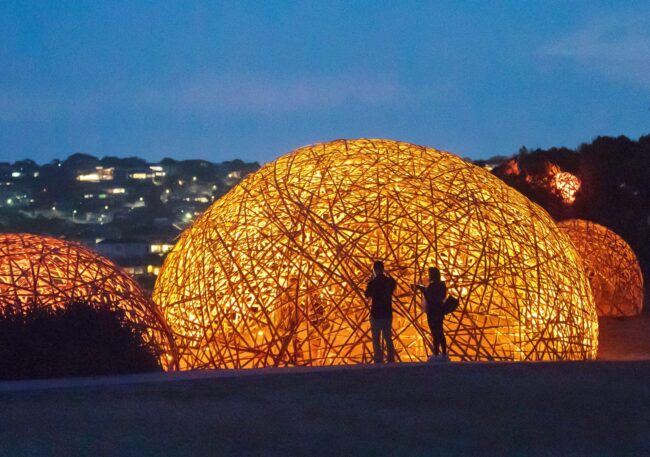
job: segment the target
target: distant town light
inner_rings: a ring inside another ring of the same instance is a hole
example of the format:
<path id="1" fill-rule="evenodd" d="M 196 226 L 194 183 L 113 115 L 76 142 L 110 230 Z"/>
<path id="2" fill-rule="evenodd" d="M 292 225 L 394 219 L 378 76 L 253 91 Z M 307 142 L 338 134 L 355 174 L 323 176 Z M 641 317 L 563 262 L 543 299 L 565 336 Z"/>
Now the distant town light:
<path id="1" fill-rule="evenodd" d="M 151 244 L 150 247 L 150 252 L 153 253 L 166 253 L 173 249 L 174 245 L 172 244 L 168 244 L 163 243 L 159 244 Z"/>
<path id="2" fill-rule="evenodd" d="M 92 182 L 109 181 L 113 180 L 114 168 L 96 167 L 94 172 L 84 173 L 77 175 L 76 180 L 83 182 Z"/>
<path id="3" fill-rule="evenodd" d="M 13 171 L 15 172 L 12 172 L 11 176 L 15 178 L 19 177 L 23 174 L 22 173 L 18 171 Z"/>
<path id="4" fill-rule="evenodd" d="M 151 175 L 152 178 L 162 178 L 166 176 L 166 173 L 161 165 L 150 165 L 148 168 L 154 172 Z"/>

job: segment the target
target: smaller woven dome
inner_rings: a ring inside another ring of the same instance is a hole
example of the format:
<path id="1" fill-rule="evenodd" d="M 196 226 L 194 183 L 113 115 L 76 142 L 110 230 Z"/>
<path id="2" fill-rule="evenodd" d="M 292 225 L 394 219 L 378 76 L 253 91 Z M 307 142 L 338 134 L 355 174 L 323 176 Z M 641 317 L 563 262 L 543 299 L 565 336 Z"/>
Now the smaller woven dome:
<path id="1" fill-rule="evenodd" d="M 558 226 L 566 233 L 574 244 L 581 256 L 590 281 L 599 316 L 620 317 L 624 316 L 628 317 L 640 314 L 643 307 L 643 278 L 639 262 L 633 250 L 620 236 L 603 226 L 589 221 L 572 219 L 560 222 Z"/>
<path id="2" fill-rule="evenodd" d="M 108 260 L 79 244 L 54 238 L 27 234 L 0 234 L 0 311 L 12 307 L 63 307 L 74 301 L 81 301 L 94 305 L 103 305 L 122 310 L 128 320 L 143 328 L 145 340 L 163 351 L 162 366 L 169 366 L 173 360 L 168 327 L 158 308 L 142 291 L 135 281 Z"/>

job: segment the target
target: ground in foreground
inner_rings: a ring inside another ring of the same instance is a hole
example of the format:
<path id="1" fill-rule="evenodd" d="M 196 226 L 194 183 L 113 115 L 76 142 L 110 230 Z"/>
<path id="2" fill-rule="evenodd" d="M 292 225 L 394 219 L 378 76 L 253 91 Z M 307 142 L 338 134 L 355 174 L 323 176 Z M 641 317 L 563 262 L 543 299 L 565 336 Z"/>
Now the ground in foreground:
<path id="1" fill-rule="evenodd" d="M 601 362 L 488 364 L 476 363 L 400 365 L 319 369 L 265 370 L 243 374 L 216 372 L 114 378 L 97 381 L 73 381 L 53 389 L 34 384 L 5 384 L 0 391 L 0 455 L 127 455 L 150 456 L 227 455 L 352 455 L 356 456 L 397 455 L 650 455 L 650 361 L 630 362 Z"/>

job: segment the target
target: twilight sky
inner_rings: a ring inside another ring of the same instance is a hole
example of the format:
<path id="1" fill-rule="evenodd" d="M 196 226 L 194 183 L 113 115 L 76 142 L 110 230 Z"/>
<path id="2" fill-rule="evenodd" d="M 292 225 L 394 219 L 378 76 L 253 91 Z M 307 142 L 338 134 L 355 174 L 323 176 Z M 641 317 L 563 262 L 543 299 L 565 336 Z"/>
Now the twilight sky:
<path id="1" fill-rule="evenodd" d="M 137 1 L 44 1 L 0 1 L 0 162 L 31 157 L 40 163 L 81 151 L 96 155 L 141 156 L 155 162 L 163 157 L 226 160 L 236 158 L 266 162 L 298 146 L 339 138 L 373 137 L 398 139 L 443 149 L 474 158 L 514 153 L 521 147 L 575 146 L 598 135 L 627 135 L 634 138 L 650 132 L 650 6 L 644 1 L 590 1 L 408 2 L 346 1 L 295 2 Z"/>

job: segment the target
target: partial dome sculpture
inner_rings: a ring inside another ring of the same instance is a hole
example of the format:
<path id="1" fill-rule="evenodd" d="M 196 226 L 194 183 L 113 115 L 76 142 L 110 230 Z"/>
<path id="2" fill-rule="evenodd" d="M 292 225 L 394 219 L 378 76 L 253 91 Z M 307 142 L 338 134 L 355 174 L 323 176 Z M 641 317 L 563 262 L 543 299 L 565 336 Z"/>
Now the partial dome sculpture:
<path id="1" fill-rule="evenodd" d="M 398 284 L 395 294 L 393 328 L 398 361 L 426 361 L 431 338 L 411 285 L 425 279 L 428 266 L 439 266 L 452 294 L 460 299 L 460 308 L 445 320 L 451 360 L 532 360 L 587 359 L 596 357 L 598 322 L 588 282 L 575 249 L 545 211 L 489 173 L 446 152 L 393 140 L 341 140 L 299 148 L 260 168 L 214 204 L 187 229 L 166 259 L 154 289 L 154 300 L 161 306 L 176 339 L 181 369 L 346 364 L 372 361 L 368 303 L 362 294 L 374 260 L 381 259 Z"/>
<path id="2" fill-rule="evenodd" d="M 575 246 L 582 258 L 591 286 L 599 316 L 618 317 L 626 317 L 635 316 L 641 313 L 643 306 L 643 276 L 639 262 L 632 248 L 618 235 L 604 226 L 585 220 L 572 219 L 559 222 L 558 226 L 567 234 Z"/>
<path id="3" fill-rule="evenodd" d="M 125 318 L 141 327 L 146 341 L 161 350 L 161 362 L 164 368 L 172 366 L 174 361 L 173 344 L 170 332 L 159 309 L 142 291 L 135 281 L 109 261 L 80 244 L 50 237 L 21 233 L 0 234 L 0 311 L 9 308 L 33 306 L 38 307 L 63 307 L 75 301 L 122 310 Z"/>

